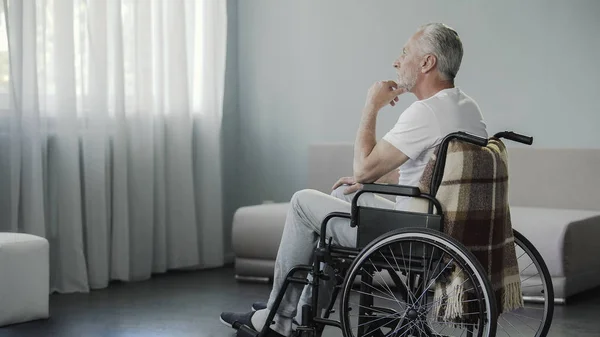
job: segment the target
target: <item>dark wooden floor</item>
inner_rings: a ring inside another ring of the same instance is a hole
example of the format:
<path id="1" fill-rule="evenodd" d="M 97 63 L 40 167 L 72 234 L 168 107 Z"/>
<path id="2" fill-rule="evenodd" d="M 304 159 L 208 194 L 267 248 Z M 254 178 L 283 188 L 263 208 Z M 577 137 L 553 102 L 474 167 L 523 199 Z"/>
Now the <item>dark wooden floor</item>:
<path id="1" fill-rule="evenodd" d="M 263 284 L 237 283 L 234 279 L 233 268 L 225 268 L 196 272 L 179 272 L 156 276 L 148 281 L 127 284 L 117 283 L 104 290 L 95 290 L 88 294 L 51 295 L 51 316 L 48 320 L 38 321 L 0 328 L 0 336 L 45 337 L 150 337 L 167 336 L 198 337 L 234 337 L 233 331 L 220 323 L 218 317 L 221 311 L 248 311 L 252 302 L 256 300 L 265 300 L 269 292 L 269 285 Z M 556 307 L 550 336 L 576 336 L 583 337 L 600 336 L 600 288 L 583 294 L 573 299 L 569 305 Z M 341 336 L 341 331 L 329 327 L 324 335 L 328 337 Z"/>

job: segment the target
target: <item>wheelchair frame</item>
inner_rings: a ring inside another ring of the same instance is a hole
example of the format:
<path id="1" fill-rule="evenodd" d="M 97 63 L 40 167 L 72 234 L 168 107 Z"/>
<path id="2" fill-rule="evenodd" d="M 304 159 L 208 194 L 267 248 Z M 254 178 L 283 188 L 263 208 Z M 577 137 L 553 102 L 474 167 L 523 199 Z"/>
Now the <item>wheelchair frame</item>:
<path id="1" fill-rule="evenodd" d="M 443 233 L 443 214 L 441 205 L 435 197 L 443 176 L 447 151 L 450 141 L 456 139 L 480 146 L 487 146 L 488 139 L 462 132 L 456 132 L 448 135 L 442 140 L 430 187 L 430 194 L 421 193 L 419 187 L 397 185 L 377 184 L 363 184 L 363 188 L 356 192 L 351 204 L 351 213 L 331 212 L 323 220 L 321 224 L 321 234 L 312 265 L 299 265 L 292 268 L 288 273 L 275 301 L 273 310 L 270 311 L 266 321 L 271 323 L 290 283 L 306 285 L 312 285 L 312 296 L 310 305 L 305 305 L 302 309 L 303 320 L 296 329 L 296 336 L 320 336 L 326 325 L 343 329 L 341 321 L 329 319 L 329 315 L 334 312 L 333 308 L 345 277 L 340 271 L 351 264 L 356 256 L 365 248 L 359 245 L 359 235 L 357 231 L 357 248 L 332 245 L 332 240 L 326 241 L 326 231 L 329 220 L 336 217 L 350 219 L 350 227 L 359 227 L 359 218 L 360 208 L 357 201 L 362 193 L 372 193 L 421 198 L 429 200 L 428 213 L 415 213 L 424 217 L 429 216 L 435 216 L 439 226 L 435 229 Z M 314 308 L 319 308 L 319 284 L 321 280 L 328 280 L 332 277 L 336 277 L 336 285 L 322 318 Z M 260 332 L 236 322 L 233 327 L 238 330 L 237 336 L 244 337 L 264 337 L 269 326 L 266 324 Z M 533 138 L 507 131 L 494 134 L 494 138 L 504 138 L 529 145 L 533 143 Z M 334 271 L 333 275 L 327 275 L 320 267 L 322 262 L 331 266 Z M 305 277 L 295 276 L 299 272 L 312 274 L 312 282 Z M 402 284 L 398 275 L 390 273 L 391 277 L 396 284 Z M 401 214 L 411 213 L 402 211 L 384 210 L 390 212 Z M 416 226 L 408 226 L 402 228 L 410 228 Z M 408 284 L 412 284 L 411 280 L 407 280 Z M 427 220 L 428 224 L 433 223 Z"/>

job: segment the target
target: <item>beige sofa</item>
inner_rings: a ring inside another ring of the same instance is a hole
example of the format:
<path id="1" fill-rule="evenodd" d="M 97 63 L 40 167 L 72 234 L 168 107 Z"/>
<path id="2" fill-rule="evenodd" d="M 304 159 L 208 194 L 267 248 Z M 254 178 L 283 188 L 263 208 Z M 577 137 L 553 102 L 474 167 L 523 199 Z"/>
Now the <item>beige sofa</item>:
<path id="1" fill-rule="evenodd" d="M 600 172 L 600 150 L 538 149 L 531 147 L 510 147 L 509 151 L 511 216 L 514 227 L 533 243 L 543 257 L 551 273 L 557 302 L 562 304 L 570 296 L 600 285 L 600 182 L 596 172 Z M 241 207 L 234 215 L 232 238 L 237 278 L 241 280 L 267 280 L 272 277 L 274 264 L 288 207 L 288 202 Z M 339 177 L 351 174 L 352 144 L 317 144 L 310 146 L 308 156 L 308 187 L 328 193 L 331 186 Z"/>

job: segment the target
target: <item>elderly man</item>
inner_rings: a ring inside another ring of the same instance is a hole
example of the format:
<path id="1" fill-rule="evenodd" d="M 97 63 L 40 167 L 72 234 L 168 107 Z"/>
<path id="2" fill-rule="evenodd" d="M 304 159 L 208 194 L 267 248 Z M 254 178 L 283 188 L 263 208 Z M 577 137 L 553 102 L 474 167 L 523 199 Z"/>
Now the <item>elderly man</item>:
<path id="1" fill-rule="evenodd" d="M 350 212 L 350 202 L 353 195 L 363 183 L 377 182 L 416 186 L 435 148 L 448 133 L 463 131 L 487 138 L 486 126 L 477 103 L 453 84 L 461 64 L 463 53 L 462 43 L 456 31 L 443 24 L 433 23 L 420 27 L 404 46 L 401 54 L 393 64 L 397 74 L 397 81 L 383 81 L 375 83 L 368 92 L 354 146 L 353 176 L 341 178 L 333 187 L 333 193 L 329 195 L 313 190 L 302 190 L 293 195 L 276 261 L 273 287 L 267 304 L 255 304 L 252 311 L 246 314 L 222 313 L 220 318 L 223 323 L 229 326 L 238 321 L 260 332 L 289 270 L 297 265 L 311 263 L 319 235 L 325 235 L 338 245 L 354 247 L 356 239 L 356 228 L 350 227 L 347 219 L 331 219 L 326 233 L 320 233 L 320 223 L 329 212 Z M 269 330 L 269 336 L 291 336 L 294 316 L 298 321 L 301 306 L 310 302 L 310 288 L 295 284 L 290 284 Z M 401 114 L 396 123 L 380 141 L 376 141 L 376 121 L 378 112 L 388 104 L 395 105 L 400 94 L 412 92 L 418 98 Z M 373 195 L 364 195 L 359 203 L 373 207 L 406 209 L 409 198 L 399 196 L 395 202 Z"/>

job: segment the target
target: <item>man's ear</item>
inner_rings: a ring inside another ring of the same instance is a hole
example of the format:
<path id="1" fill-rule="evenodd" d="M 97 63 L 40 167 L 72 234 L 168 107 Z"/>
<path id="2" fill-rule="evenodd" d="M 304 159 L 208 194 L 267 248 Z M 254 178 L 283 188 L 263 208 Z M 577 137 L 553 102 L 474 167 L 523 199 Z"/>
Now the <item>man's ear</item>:
<path id="1" fill-rule="evenodd" d="M 421 72 L 425 74 L 433 70 L 437 64 L 437 60 L 436 56 L 431 54 L 426 54 L 422 60 L 421 67 Z"/>

